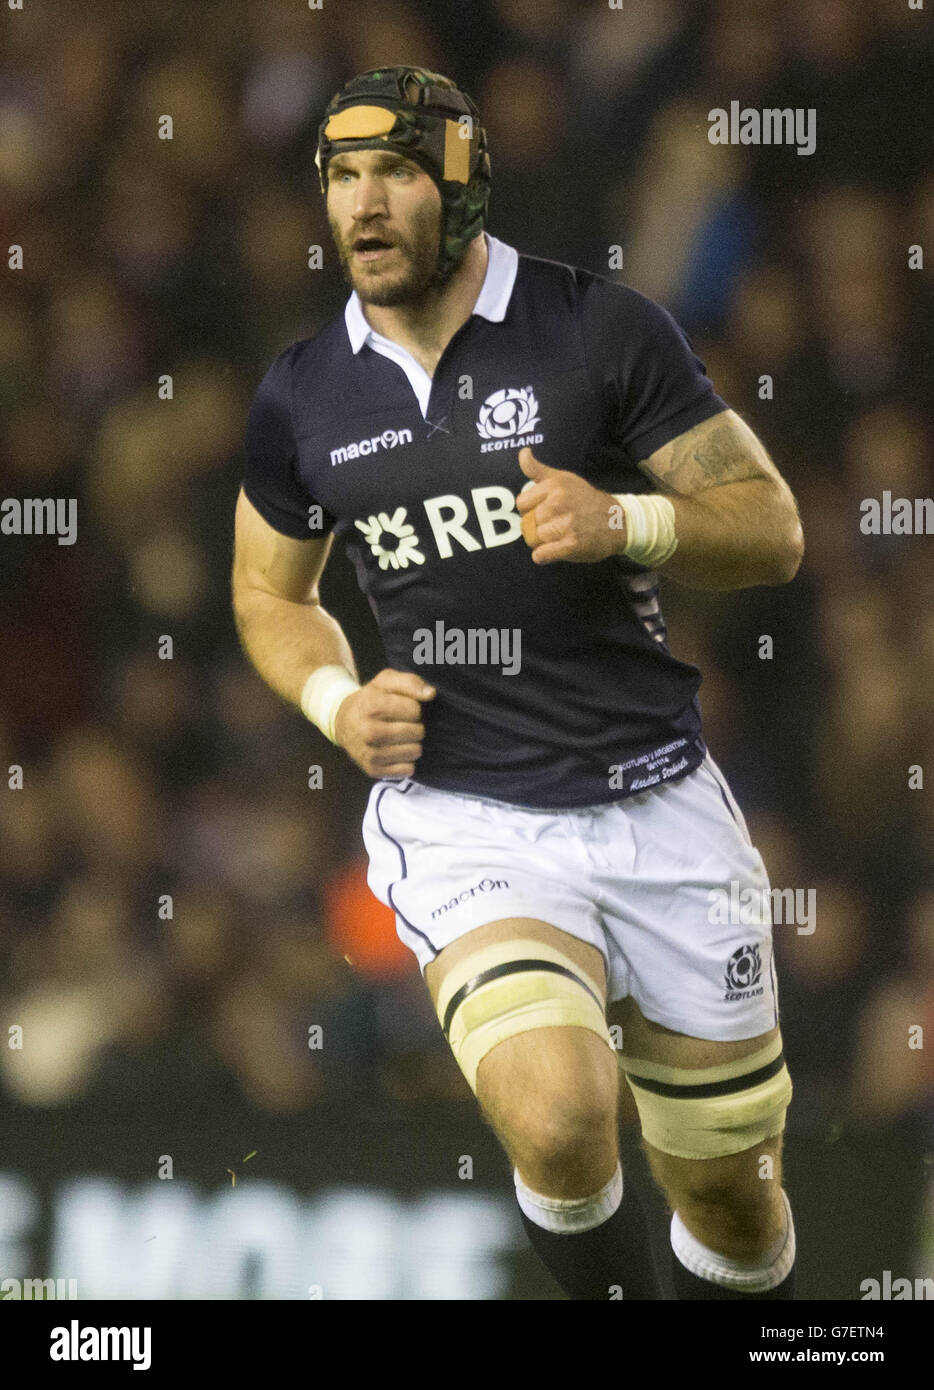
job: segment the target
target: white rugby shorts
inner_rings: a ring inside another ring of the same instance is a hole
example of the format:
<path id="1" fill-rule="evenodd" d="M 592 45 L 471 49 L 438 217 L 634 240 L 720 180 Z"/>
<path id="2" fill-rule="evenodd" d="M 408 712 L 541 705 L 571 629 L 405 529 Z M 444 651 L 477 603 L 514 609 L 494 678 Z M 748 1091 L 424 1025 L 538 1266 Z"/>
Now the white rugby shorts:
<path id="1" fill-rule="evenodd" d="M 741 1040 L 767 1032 L 778 1023 L 778 996 L 773 957 L 769 882 L 761 856 L 751 843 L 746 823 L 719 769 L 710 756 L 688 776 L 614 803 L 573 810 L 545 811 L 429 788 L 412 779 L 378 781 L 371 790 L 362 831 L 369 858 L 368 883 L 377 898 L 394 910 L 398 937 L 415 953 L 422 971 L 451 942 L 487 922 L 516 917 L 541 920 L 599 949 L 607 967 L 607 1002 L 632 996 L 645 1017 L 677 1032 L 716 1041 Z"/>

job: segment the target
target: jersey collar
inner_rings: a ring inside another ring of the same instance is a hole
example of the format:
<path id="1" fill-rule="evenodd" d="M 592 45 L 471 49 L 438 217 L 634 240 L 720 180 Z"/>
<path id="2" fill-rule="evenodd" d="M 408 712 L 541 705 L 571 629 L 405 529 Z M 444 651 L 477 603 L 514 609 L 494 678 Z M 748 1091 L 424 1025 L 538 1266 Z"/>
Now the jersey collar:
<path id="1" fill-rule="evenodd" d="M 494 322 L 500 322 L 504 319 L 512 293 L 518 268 L 518 251 L 484 231 L 488 250 L 488 262 L 484 281 L 472 313 Z M 354 290 L 346 304 L 344 318 L 352 350 L 356 355 L 366 343 L 387 343 L 391 341 L 375 331 L 367 321 L 358 295 Z"/>

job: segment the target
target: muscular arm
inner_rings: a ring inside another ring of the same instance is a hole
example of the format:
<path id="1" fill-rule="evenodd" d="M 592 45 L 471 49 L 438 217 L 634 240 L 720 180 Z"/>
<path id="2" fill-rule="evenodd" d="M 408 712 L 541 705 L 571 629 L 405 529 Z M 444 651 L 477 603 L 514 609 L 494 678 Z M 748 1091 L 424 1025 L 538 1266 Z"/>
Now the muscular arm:
<path id="1" fill-rule="evenodd" d="M 641 469 L 673 503 L 678 548 L 663 568 L 664 573 L 692 588 L 723 590 L 785 583 L 795 576 L 803 555 L 803 536 L 794 497 L 754 433 L 734 411 L 727 409 L 674 439 L 638 464 Z"/>
<path id="2" fill-rule="evenodd" d="M 320 606 L 318 586 L 334 538 L 295 540 L 280 534 L 267 524 L 241 491 L 236 507 L 234 560 L 232 586 L 234 615 L 242 646 L 261 677 L 284 699 L 298 706 L 304 683 L 315 668 L 331 664 L 344 666 L 356 677 L 356 670 L 350 647 L 338 623 Z"/>
<path id="3" fill-rule="evenodd" d="M 300 708 L 304 684 L 319 667 L 343 666 L 359 681 L 351 649 L 338 622 L 320 606 L 318 586 L 333 540 L 292 540 L 270 527 L 241 491 L 236 508 L 233 578 L 233 607 L 241 644 L 261 677 L 282 697 Z M 385 669 L 364 686 L 343 698 L 333 717 L 333 738 L 355 763 L 371 777 L 406 777 L 414 775 L 426 730 L 421 715 L 421 703 L 434 698 L 436 691 L 413 673 Z M 329 721 L 314 720 L 321 729 Z"/>

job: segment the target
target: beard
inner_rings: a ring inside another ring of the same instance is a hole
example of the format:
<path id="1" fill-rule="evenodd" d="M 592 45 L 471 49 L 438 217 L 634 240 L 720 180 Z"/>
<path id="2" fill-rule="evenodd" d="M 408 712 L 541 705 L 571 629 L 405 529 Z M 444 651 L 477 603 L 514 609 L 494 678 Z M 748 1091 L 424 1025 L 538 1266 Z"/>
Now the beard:
<path id="1" fill-rule="evenodd" d="M 449 281 L 455 267 L 442 274 L 438 268 L 441 245 L 441 220 L 436 208 L 429 207 L 415 217 L 412 227 L 405 235 L 393 231 L 392 243 L 396 251 L 396 265 L 385 269 L 377 263 L 372 269 L 366 262 L 357 262 L 353 249 L 353 242 L 365 235 L 380 236 L 380 230 L 355 229 L 347 240 L 343 239 L 334 219 L 328 218 L 344 278 L 362 302 L 381 307 L 418 304 L 427 301 Z"/>

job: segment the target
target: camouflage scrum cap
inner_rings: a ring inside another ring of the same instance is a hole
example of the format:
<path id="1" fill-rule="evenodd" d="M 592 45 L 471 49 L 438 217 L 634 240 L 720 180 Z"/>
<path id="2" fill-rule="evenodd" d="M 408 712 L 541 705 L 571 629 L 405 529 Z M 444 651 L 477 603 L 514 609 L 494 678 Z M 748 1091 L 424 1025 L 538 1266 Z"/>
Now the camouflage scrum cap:
<path id="1" fill-rule="evenodd" d="M 323 193 L 327 191 L 327 167 L 331 157 L 346 151 L 390 147 L 422 166 L 437 184 L 442 197 L 442 225 L 438 272 L 445 277 L 462 259 L 469 243 L 484 227 L 492 177 L 486 139 L 476 104 L 447 77 L 419 68 L 402 65 L 371 70 L 350 80 L 330 101 L 319 129 L 315 161 Z"/>

